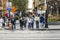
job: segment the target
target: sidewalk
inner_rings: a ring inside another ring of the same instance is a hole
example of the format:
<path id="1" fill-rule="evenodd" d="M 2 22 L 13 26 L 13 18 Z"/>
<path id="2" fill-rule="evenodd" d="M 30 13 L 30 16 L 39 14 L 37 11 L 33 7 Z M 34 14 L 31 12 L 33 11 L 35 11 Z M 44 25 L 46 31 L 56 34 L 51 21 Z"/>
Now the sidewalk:
<path id="1" fill-rule="evenodd" d="M 46 28 L 34 29 L 32 30 L 60 30 L 60 25 L 48 25 L 48 28 Z"/>
<path id="2" fill-rule="evenodd" d="M 49 29 L 60 29 L 60 25 L 48 25 Z"/>
<path id="3" fill-rule="evenodd" d="M 30 30 L 34 30 L 60 30 L 60 25 L 49 25 L 48 28 L 43 28 L 43 27 L 39 29 L 38 29 L 35 28 Z M 20 30 L 20 29 L 19 25 L 18 28 L 16 25 L 16 30 Z M 0 30 L 6 30 L 4 29 L 0 27 Z M 7 31 L 8 29 L 8 27 L 4 27 L 6 28 Z M 29 30 L 27 27 L 26 29 L 23 30 Z"/>
<path id="4" fill-rule="evenodd" d="M 34 29 L 32 30 L 60 30 L 60 25 L 48 25 L 48 28 L 42 28 L 36 29 L 36 24 L 34 24 Z M 20 30 L 20 26 L 19 21 L 15 22 L 18 23 L 16 25 L 16 29 L 19 30 Z M 1 28 L 1 23 L 0 25 L 0 30 L 4 30 L 5 29 Z M 26 31 L 27 30 L 29 30 L 27 25 Z M 9 29 L 8 28 L 7 25 L 5 28 Z"/>

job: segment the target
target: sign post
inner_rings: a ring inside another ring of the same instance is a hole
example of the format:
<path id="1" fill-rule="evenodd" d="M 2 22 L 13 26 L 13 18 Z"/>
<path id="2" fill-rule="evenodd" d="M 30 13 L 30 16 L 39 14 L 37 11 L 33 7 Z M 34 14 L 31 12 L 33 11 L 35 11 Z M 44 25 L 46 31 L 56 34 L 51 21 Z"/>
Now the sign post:
<path id="1" fill-rule="evenodd" d="M 9 19 L 10 17 L 10 12 L 12 9 L 12 2 L 7 2 L 6 5 L 6 10 L 9 11 Z"/>

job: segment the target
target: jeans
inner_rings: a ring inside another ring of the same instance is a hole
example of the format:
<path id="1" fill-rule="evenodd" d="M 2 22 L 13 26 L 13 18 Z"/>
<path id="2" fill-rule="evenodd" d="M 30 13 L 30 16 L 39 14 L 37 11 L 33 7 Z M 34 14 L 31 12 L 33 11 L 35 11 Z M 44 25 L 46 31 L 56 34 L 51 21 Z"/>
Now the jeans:
<path id="1" fill-rule="evenodd" d="M 32 24 L 30 23 L 28 23 L 28 29 L 31 29 Z"/>
<path id="2" fill-rule="evenodd" d="M 34 22 L 32 22 L 31 26 L 32 24 L 32 30 L 34 26 Z"/>
<path id="3" fill-rule="evenodd" d="M 39 28 L 39 21 L 36 21 L 36 28 Z"/>
<path id="4" fill-rule="evenodd" d="M 45 23 L 41 22 L 43 23 L 40 23 L 40 27 L 44 27 Z"/>
<path id="5" fill-rule="evenodd" d="M 40 17 L 40 14 L 38 14 L 38 17 Z"/>
<path id="6" fill-rule="evenodd" d="M 24 26 L 26 29 L 26 25 L 27 21 L 24 22 Z"/>
<path id="7" fill-rule="evenodd" d="M 20 29 L 23 30 L 23 24 L 20 23 Z"/>
<path id="8" fill-rule="evenodd" d="M 12 30 L 15 30 L 16 28 L 15 23 L 12 23 Z"/>

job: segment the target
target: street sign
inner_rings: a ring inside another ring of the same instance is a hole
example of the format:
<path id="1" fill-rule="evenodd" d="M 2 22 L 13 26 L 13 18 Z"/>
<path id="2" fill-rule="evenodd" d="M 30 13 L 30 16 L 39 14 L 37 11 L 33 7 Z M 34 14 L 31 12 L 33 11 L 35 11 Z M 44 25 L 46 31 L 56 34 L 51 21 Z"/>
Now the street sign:
<path id="1" fill-rule="evenodd" d="M 11 11 L 12 7 L 12 2 L 7 2 L 6 5 L 6 10 Z"/>
<path id="2" fill-rule="evenodd" d="M 11 11 L 11 8 L 8 8 L 7 6 L 6 10 Z"/>
<path id="3" fill-rule="evenodd" d="M 12 6 L 12 12 L 14 13 L 16 10 L 15 6 Z"/>
<path id="4" fill-rule="evenodd" d="M 6 7 L 12 8 L 12 2 L 7 2 L 6 5 Z"/>

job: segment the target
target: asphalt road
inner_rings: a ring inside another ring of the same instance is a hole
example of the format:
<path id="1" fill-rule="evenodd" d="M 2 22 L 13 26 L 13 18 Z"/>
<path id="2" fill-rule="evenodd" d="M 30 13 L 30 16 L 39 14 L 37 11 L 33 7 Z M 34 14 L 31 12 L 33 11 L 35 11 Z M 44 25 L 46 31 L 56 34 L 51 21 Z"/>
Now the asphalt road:
<path id="1" fill-rule="evenodd" d="M 60 31 L 56 30 L 58 31 L 52 31 L 54 30 L 50 31 L 38 31 L 26 30 L 20 30 L 12 31 L 4 30 L 0 30 L 0 40 L 60 40 Z"/>

